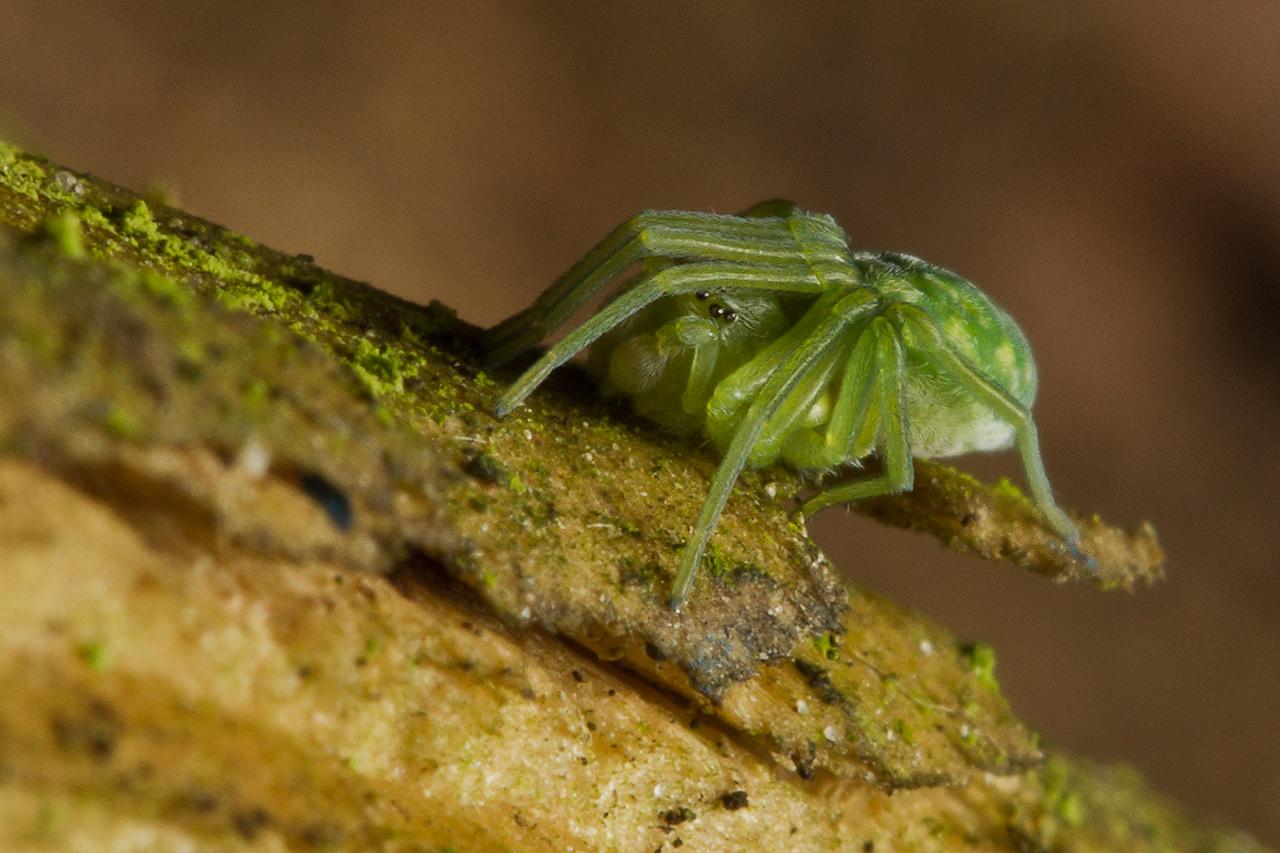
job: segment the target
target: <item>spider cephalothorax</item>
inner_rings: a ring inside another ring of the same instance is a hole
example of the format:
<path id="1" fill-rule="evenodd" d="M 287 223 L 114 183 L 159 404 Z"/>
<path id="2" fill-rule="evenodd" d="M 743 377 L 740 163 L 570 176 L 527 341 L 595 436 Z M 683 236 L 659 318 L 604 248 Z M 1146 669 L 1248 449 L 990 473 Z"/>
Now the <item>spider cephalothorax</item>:
<path id="1" fill-rule="evenodd" d="M 672 607 L 682 606 L 732 486 L 743 468 L 784 461 L 802 470 L 830 469 L 879 453 L 884 473 L 833 486 L 804 503 L 806 516 L 825 506 L 912 488 L 912 456 L 929 458 L 1018 446 L 1034 499 L 1049 523 L 1075 551 L 1080 540 L 1074 525 L 1052 499 L 1029 409 L 1036 391 L 1035 367 L 1027 341 L 1011 318 L 974 285 L 958 276 L 905 254 L 854 252 L 831 216 L 803 212 L 786 202 L 771 201 L 736 216 L 671 211 L 642 213 L 622 225 L 541 295 L 533 305 L 488 331 L 486 340 L 492 361 L 501 362 L 529 348 L 569 320 L 582 305 L 638 263 L 641 273 L 624 284 L 602 309 L 555 344 L 504 393 L 495 407 L 500 416 L 514 408 L 557 367 L 589 347 L 588 364 L 608 394 L 628 397 L 638 412 L 675 430 L 705 433 L 724 457 L 682 556 L 672 595 Z"/>

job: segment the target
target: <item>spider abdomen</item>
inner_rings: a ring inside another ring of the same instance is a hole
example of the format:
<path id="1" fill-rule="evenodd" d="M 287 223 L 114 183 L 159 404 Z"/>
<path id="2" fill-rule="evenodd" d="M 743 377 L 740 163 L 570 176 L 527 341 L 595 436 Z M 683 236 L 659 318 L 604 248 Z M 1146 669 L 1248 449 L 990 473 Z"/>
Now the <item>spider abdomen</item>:
<path id="1" fill-rule="evenodd" d="M 867 265 L 867 278 L 889 303 L 908 303 L 926 312 L 950 347 L 990 381 L 999 386 L 1028 410 L 1036 396 L 1037 374 L 1029 343 L 1013 319 L 970 281 L 912 256 L 898 253 L 864 253 L 860 259 Z M 1015 435 L 1014 427 L 976 396 L 937 359 L 930 343 L 905 336 L 907 352 L 906 379 L 907 420 L 912 455 L 921 458 L 941 458 L 976 451 L 992 451 L 1010 447 Z"/>

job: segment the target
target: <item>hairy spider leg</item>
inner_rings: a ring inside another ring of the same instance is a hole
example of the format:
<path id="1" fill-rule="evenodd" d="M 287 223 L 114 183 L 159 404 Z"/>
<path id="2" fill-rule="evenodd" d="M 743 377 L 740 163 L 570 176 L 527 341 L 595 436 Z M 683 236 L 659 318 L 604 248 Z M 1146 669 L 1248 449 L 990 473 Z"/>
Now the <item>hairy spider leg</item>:
<path id="1" fill-rule="evenodd" d="M 1052 528 L 1063 538 L 1074 555 L 1092 567 L 1097 562 L 1080 551 L 1080 535 L 1075 525 L 1054 500 L 1039 448 L 1037 429 L 1029 411 L 1002 387 L 990 379 L 951 346 L 929 313 L 915 305 L 897 304 L 889 309 L 909 334 L 928 344 L 928 349 L 961 384 L 1014 428 L 1017 446 L 1034 500 Z"/>
<path id="2" fill-rule="evenodd" d="M 881 413 L 875 406 L 876 381 L 877 339 L 874 334 L 866 334 L 864 330 L 851 354 L 842 382 L 841 395 L 833 412 L 824 438 L 825 454 L 817 467 L 833 466 L 859 458 L 872 451 L 879 436 Z"/>
<path id="3" fill-rule="evenodd" d="M 839 346 L 842 335 L 849 326 L 878 308 L 876 297 L 868 289 L 859 288 L 847 293 L 834 291 L 816 301 L 807 312 L 822 318 L 810 335 L 793 348 L 783 363 L 774 372 L 739 424 L 713 478 L 699 517 L 683 550 L 681 564 L 673 584 L 670 606 L 677 611 L 682 607 L 695 578 L 708 542 L 723 510 L 733 486 L 748 461 L 753 447 L 771 416 L 832 348 Z"/>
<path id="4" fill-rule="evenodd" d="M 830 384 L 833 376 L 840 365 L 848 348 L 847 335 L 845 341 L 827 351 L 822 359 L 810 369 L 808 376 L 792 391 L 765 424 L 752 449 L 748 464 L 753 467 L 764 464 L 764 460 L 774 460 L 781 454 L 783 445 L 802 427 L 802 421 L 810 412 L 816 400 Z"/>
<path id="5" fill-rule="evenodd" d="M 838 503 L 847 503 L 878 495 L 908 491 L 913 487 L 914 471 L 909 442 L 906 395 L 906 364 L 905 347 L 899 333 L 885 316 L 881 315 L 870 321 L 866 334 L 874 341 L 875 398 L 879 406 L 884 473 L 879 476 L 838 485 L 815 496 L 805 503 L 802 510 L 806 517 L 827 506 Z M 856 377 L 859 386 L 863 385 L 865 377 Z"/>
<path id="6" fill-rule="evenodd" d="M 484 342 L 490 363 L 500 364 L 532 346 L 566 322 L 590 298 L 636 263 L 657 258 L 731 261 L 743 264 L 799 267 L 812 252 L 814 262 L 836 265 L 847 263 L 842 233 L 832 224 L 817 222 L 805 230 L 815 244 L 802 252 L 797 245 L 795 232 L 787 220 L 668 212 L 644 212 L 622 224 L 561 277 L 529 307 L 486 331 Z"/>
<path id="7" fill-rule="evenodd" d="M 663 297 L 691 293 L 717 286 L 732 286 L 771 291 L 810 293 L 820 290 L 822 285 L 805 265 L 788 267 L 753 266 L 707 261 L 670 266 L 636 283 L 554 345 L 497 400 L 495 411 L 498 416 L 504 416 L 521 403 L 555 369 L 589 346 L 601 336 L 653 302 Z"/>
<path id="8" fill-rule="evenodd" d="M 806 431 L 788 447 L 788 458 L 799 468 L 820 469 L 834 467 L 860 458 L 872 449 L 879 433 L 880 415 L 872 406 L 876 388 L 877 336 L 865 327 L 860 330 L 848 355 L 841 376 L 838 394 L 825 430 L 820 433 L 816 430 Z"/>

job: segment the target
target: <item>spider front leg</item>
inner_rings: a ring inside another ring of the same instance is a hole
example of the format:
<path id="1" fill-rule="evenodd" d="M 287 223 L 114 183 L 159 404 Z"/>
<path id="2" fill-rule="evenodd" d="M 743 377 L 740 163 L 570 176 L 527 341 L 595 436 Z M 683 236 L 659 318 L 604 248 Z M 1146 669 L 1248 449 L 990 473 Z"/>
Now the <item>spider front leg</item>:
<path id="1" fill-rule="evenodd" d="M 1029 410 L 980 371 L 950 345 L 931 316 L 915 305 L 899 304 L 890 309 L 906 330 L 927 345 L 929 349 L 958 382 L 1014 428 L 1016 445 L 1022 460 L 1026 477 L 1035 502 L 1053 530 L 1061 536 L 1074 556 L 1093 568 L 1097 562 L 1080 551 L 1080 533 L 1075 525 L 1054 500 L 1038 443 L 1038 432 Z"/>
<path id="2" fill-rule="evenodd" d="M 804 257 L 797 252 L 792 234 L 785 220 L 714 216 L 710 214 L 646 211 L 622 224 L 560 278 L 529 307 L 487 330 L 483 341 L 489 363 L 500 364 L 526 350 L 568 321 L 587 301 L 637 263 L 653 259 L 694 259 L 804 268 Z"/>
<path id="3" fill-rule="evenodd" d="M 906 397 L 906 365 L 905 348 L 898 332 L 888 320 L 882 316 L 871 321 L 864 335 L 872 336 L 875 357 L 873 366 L 868 364 L 863 370 L 875 370 L 875 376 L 859 375 L 846 375 L 846 382 L 851 382 L 853 388 L 863 388 L 872 380 L 876 388 L 874 404 L 865 407 L 854 399 L 848 405 L 862 409 L 862 419 L 879 418 L 882 428 L 882 455 L 885 472 L 880 476 L 839 485 L 816 495 L 803 505 L 802 512 L 807 518 L 828 505 L 848 503 L 878 495 L 908 491 L 913 487 L 914 470 L 910 449 Z M 861 430 L 862 424 L 850 420 L 846 441 L 852 444 Z"/>
<path id="4" fill-rule="evenodd" d="M 592 344 L 601 336 L 661 297 L 692 293 L 719 286 L 794 292 L 815 292 L 822 286 L 804 266 L 777 267 L 747 266 L 724 262 L 697 262 L 668 267 L 639 282 L 619 296 L 553 346 L 512 385 L 497 401 L 494 411 L 501 417 L 516 407 L 558 367 Z"/>

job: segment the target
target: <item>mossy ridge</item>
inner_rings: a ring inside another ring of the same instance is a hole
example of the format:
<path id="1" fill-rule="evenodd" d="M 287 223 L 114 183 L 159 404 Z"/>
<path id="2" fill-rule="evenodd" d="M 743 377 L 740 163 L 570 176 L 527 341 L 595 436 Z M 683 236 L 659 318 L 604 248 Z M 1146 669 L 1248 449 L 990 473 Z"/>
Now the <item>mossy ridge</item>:
<path id="1" fill-rule="evenodd" d="M 1083 759 L 1057 754 L 1028 777 L 1028 782 L 1006 806 L 1009 836 L 1017 849 L 1052 851 L 1131 851 L 1135 853 L 1168 853 L 1191 850 L 1224 853 L 1267 853 L 1268 849 L 1246 833 L 1197 821 L 1178 805 L 1150 788 L 1134 768 L 1124 765 L 1102 765 Z"/>
<path id="2" fill-rule="evenodd" d="M 310 490 L 318 507 L 332 518 L 309 542 L 272 534 L 272 524 L 210 490 L 194 475 L 179 486 L 186 496 L 220 518 L 226 531 L 255 537 L 263 548 L 301 554 L 309 548 L 358 568 L 387 571 L 396 564 L 410 529 L 439 549 L 438 530 L 440 463 L 436 455 L 400 429 L 386 425 L 355 391 L 356 383 L 323 354 L 272 326 L 223 310 L 160 274 L 119 263 L 59 258 L 56 246 L 7 247 L 0 239 L 0 395 L 9 402 L 0 413 L 0 445 L 38 457 L 54 468 L 92 481 L 106 491 L 132 478 L 165 478 L 178 469 L 150 454 L 153 448 L 172 448 L 176 454 L 207 447 L 214 465 L 241 468 L 250 480 L 276 479 L 286 483 L 323 484 L 355 522 L 343 532 L 332 501 L 327 506 Z M 401 513 L 389 512 L 398 495 Z"/>
<path id="3" fill-rule="evenodd" d="M 892 790 L 936 784 L 955 784 L 975 767 L 998 768 L 998 773 L 1012 773 L 1036 765 L 1041 757 L 1037 737 L 1023 728 L 1003 698 L 989 667 L 982 676 L 970 669 L 970 645 L 960 643 L 942 628 L 876 595 L 853 589 L 843 631 L 817 637 L 805 648 L 797 649 L 789 667 L 768 667 L 758 677 L 770 702 L 732 689 L 724 701 L 725 714 L 745 730 L 769 730 L 776 751 L 806 776 L 819 767 L 843 775 L 854 775 Z"/>

